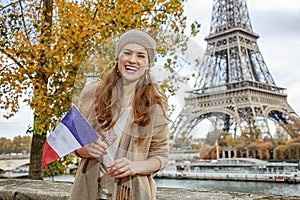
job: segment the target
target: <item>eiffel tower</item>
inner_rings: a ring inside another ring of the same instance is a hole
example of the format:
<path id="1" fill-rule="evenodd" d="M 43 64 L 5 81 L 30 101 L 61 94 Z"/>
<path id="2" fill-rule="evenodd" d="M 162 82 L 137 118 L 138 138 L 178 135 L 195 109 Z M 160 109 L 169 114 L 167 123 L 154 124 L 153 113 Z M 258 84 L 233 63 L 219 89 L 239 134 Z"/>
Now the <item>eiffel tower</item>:
<path id="1" fill-rule="evenodd" d="M 175 121 L 173 129 L 173 139 L 178 138 L 183 132 L 188 136 L 195 127 L 204 119 L 209 119 L 216 131 L 226 132 L 235 137 L 239 134 L 244 133 L 251 134 L 256 138 L 273 140 L 268 121 L 273 123 L 282 127 L 290 138 L 294 138 L 300 135 L 299 130 L 295 129 L 293 119 L 300 119 L 294 111 L 289 105 L 287 101 L 286 89 L 276 85 L 265 63 L 257 44 L 258 35 L 253 32 L 247 6 L 246 0 L 214 0 L 211 25 L 209 34 L 205 39 L 207 42 L 207 48 L 201 64 L 194 88 L 185 99 L 185 104 L 181 112 Z"/>

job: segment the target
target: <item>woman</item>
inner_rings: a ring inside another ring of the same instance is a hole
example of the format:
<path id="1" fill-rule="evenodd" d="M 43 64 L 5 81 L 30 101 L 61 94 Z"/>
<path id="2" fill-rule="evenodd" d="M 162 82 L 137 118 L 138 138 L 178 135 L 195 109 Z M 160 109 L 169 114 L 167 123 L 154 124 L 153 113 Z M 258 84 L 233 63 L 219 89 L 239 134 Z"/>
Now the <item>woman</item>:
<path id="1" fill-rule="evenodd" d="M 153 83 L 149 72 L 150 66 L 154 63 L 156 43 L 149 35 L 142 31 L 136 30 L 130 30 L 121 36 L 116 48 L 116 55 L 117 61 L 116 65 L 107 75 L 103 81 L 87 86 L 83 91 L 81 97 L 80 110 L 89 122 L 99 134 L 101 139 L 95 141 L 76 151 L 76 153 L 82 160 L 76 175 L 70 199 L 121 199 L 148 200 L 156 199 L 156 187 L 153 178 L 153 174 L 166 166 L 168 155 L 168 118 L 166 114 L 167 106 L 167 100 L 164 94 L 157 85 Z"/>

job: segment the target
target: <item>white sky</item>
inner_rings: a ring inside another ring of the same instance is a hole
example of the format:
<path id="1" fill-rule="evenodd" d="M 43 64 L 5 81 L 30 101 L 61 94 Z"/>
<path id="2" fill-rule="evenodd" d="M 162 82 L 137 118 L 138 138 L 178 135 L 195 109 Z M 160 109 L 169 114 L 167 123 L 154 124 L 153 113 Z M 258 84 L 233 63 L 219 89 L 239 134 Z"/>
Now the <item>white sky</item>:
<path id="1" fill-rule="evenodd" d="M 299 62 L 300 56 L 300 0 L 248 0 L 247 2 L 250 18 L 254 32 L 261 36 L 260 37 L 257 43 L 270 72 L 274 79 L 277 86 L 287 88 L 288 101 L 291 106 L 298 114 L 300 114 L 300 90 L 298 89 L 300 85 L 300 66 Z M 204 37 L 208 36 L 209 32 L 213 0 L 188 0 L 186 7 L 186 13 L 190 22 L 196 20 L 201 23 L 201 30 L 197 37 L 193 40 L 204 49 L 206 49 L 206 42 L 204 41 Z M 31 125 L 33 120 L 32 113 L 27 106 L 22 106 L 21 112 L 9 120 L 0 119 L 0 137 L 12 138 L 18 135 L 24 135 L 29 125 Z"/>

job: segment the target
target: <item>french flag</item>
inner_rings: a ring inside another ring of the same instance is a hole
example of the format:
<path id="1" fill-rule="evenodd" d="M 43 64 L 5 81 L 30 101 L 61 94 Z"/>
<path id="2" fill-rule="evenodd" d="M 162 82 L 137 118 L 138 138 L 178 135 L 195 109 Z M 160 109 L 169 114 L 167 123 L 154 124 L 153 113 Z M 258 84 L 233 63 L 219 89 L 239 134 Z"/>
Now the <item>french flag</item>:
<path id="1" fill-rule="evenodd" d="M 43 152 L 42 163 L 42 170 L 48 164 L 76 150 L 97 139 L 99 136 L 89 124 L 76 107 L 74 104 L 68 112 L 50 135 L 47 140 L 44 146 Z"/>

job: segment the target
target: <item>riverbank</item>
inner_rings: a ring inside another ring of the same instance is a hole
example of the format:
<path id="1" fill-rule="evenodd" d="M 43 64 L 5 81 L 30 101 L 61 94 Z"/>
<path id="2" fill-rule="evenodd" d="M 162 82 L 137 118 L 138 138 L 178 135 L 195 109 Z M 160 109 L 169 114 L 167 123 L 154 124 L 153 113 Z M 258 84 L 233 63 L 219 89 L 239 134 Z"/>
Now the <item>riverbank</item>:
<path id="1" fill-rule="evenodd" d="M 43 181 L 23 179 L 0 179 L 0 199 L 3 200 L 19 199 L 42 200 L 67 200 L 69 196 L 69 192 L 73 183 L 67 182 L 59 182 Z M 192 199 L 219 200 L 265 200 L 269 199 L 276 200 L 300 200 L 300 197 L 290 196 L 267 195 L 244 193 L 232 192 L 210 191 L 205 191 L 185 189 L 170 188 L 166 188 L 158 187 L 157 198 L 159 200 L 173 200 L 178 199 L 185 200 Z"/>
<path id="2" fill-rule="evenodd" d="M 177 173 L 171 172 L 160 172 L 158 173 L 157 173 L 156 177 L 160 178 L 179 179 L 203 180 L 215 180 L 220 181 L 218 180 L 231 181 L 242 181 L 263 182 L 278 182 L 293 183 L 297 184 L 300 183 L 300 177 L 298 176 L 288 176 L 284 174 L 275 175 L 273 174 L 248 174 L 226 173 L 204 173 L 182 172 L 175 172 Z"/>

